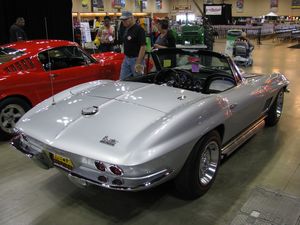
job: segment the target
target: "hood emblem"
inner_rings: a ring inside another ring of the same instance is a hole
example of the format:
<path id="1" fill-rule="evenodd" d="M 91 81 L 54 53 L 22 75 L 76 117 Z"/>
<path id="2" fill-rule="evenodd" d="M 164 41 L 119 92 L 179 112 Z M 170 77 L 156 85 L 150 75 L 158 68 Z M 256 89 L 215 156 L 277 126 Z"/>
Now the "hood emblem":
<path id="1" fill-rule="evenodd" d="M 98 107 L 96 106 L 91 106 L 93 107 L 89 107 L 82 109 L 82 115 L 93 115 L 97 113 L 98 111 Z"/>
<path id="2" fill-rule="evenodd" d="M 184 95 L 180 96 L 177 98 L 179 100 L 183 100 L 187 98 L 185 97 L 187 96 Z"/>
<path id="3" fill-rule="evenodd" d="M 107 136 L 103 137 L 100 141 L 100 143 L 106 144 L 111 146 L 115 146 L 115 145 L 118 141 L 114 139 L 111 139 Z"/>

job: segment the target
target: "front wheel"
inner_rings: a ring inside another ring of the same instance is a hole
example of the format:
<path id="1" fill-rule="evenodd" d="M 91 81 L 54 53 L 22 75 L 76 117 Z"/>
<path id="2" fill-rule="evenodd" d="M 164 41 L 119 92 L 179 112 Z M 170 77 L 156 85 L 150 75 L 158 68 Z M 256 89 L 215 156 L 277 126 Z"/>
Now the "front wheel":
<path id="1" fill-rule="evenodd" d="M 0 102 L 0 140 L 3 141 L 7 140 L 12 137 L 13 132 L 13 128 L 14 128 L 17 122 L 25 113 L 27 111 L 30 109 L 30 105 L 25 101 L 19 98 L 13 97 L 4 100 Z"/>
<path id="2" fill-rule="evenodd" d="M 199 197 L 206 193 L 214 182 L 220 163 L 220 153 L 221 139 L 219 133 L 216 131 L 212 131 L 206 135 L 195 145 L 184 166 L 178 176 L 175 180 L 175 185 L 177 190 L 182 197 L 188 199 L 194 199 Z"/>
<path id="3" fill-rule="evenodd" d="M 277 124 L 282 114 L 283 109 L 284 97 L 284 91 L 285 90 L 281 89 L 278 94 L 276 98 L 273 103 L 268 112 L 267 117 L 265 120 L 267 126 L 273 126 Z"/>

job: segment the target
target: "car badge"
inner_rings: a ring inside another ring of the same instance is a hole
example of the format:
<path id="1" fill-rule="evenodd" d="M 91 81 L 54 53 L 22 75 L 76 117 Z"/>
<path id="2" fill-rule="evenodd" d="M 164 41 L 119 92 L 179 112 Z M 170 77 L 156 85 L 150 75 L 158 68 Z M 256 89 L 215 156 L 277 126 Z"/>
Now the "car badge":
<path id="1" fill-rule="evenodd" d="M 107 136 L 106 136 L 101 139 L 103 140 L 100 140 L 100 143 L 106 144 L 111 146 L 115 146 L 115 145 L 118 141 L 114 139 L 111 139 Z"/>
<path id="2" fill-rule="evenodd" d="M 187 98 L 185 97 L 187 96 L 184 95 L 180 96 L 177 98 L 179 100 L 183 100 Z"/>
<path id="3" fill-rule="evenodd" d="M 91 106 L 93 107 L 89 107 L 82 109 L 82 115 L 93 115 L 97 113 L 98 111 L 98 107 L 96 106 Z"/>

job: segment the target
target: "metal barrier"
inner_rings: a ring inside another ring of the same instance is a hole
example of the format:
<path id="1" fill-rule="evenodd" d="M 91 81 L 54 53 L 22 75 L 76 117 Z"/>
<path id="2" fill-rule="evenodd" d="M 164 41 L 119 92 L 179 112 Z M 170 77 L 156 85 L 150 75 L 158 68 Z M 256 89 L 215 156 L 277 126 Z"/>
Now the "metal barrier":
<path id="1" fill-rule="evenodd" d="M 224 38 L 226 37 L 228 30 L 240 30 L 238 29 L 245 31 L 248 37 L 257 39 L 257 44 L 261 44 L 261 39 L 265 37 L 276 38 L 279 40 L 294 39 L 300 40 L 300 25 L 298 24 L 292 25 L 282 24 L 274 26 L 274 24 L 264 24 L 261 26 L 257 26 L 247 25 L 243 26 L 239 25 L 214 25 L 213 27 L 216 32 L 217 32 L 219 37 Z"/>

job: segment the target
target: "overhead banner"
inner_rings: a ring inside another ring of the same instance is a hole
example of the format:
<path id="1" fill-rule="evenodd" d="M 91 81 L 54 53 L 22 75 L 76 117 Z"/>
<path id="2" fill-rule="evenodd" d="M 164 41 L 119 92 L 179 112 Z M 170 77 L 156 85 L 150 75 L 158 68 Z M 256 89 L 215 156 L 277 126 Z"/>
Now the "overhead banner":
<path id="1" fill-rule="evenodd" d="M 140 1 L 142 0 L 135 0 L 135 8 L 138 9 L 140 8 Z"/>
<path id="2" fill-rule="evenodd" d="M 270 0 L 270 8 L 278 8 L 278 0 Z"/>
<path id="3" fill-rule="evenodd" d="M 82 0 L 81 3 L 82 8 L 87 9 L 88 7 L 88 0 Z"/>
<path id="4" fill-rule="evenodd" d="M 142 5 L 142 9 L 146 9 L 147 7 L 147 0 L 135 0 L 135 7 L 136 9 L 140 9 L 141 7 L 141 3 Z"/>
<path id="5" fill-rule="evenodd" d="M 93 12 L 95 12 L 104 11 L 104 7 L 103 0 L 93 0 Z"/>
<path id="6" fill-rule="evenodd" d="M 125 0 L 112 0 L 112 8 L 120 9 L 125 7 Z"/>
<path id="7" fill-rule="evenodd" d="M 91 33 L 89 23 L 87 22 L 82 22 L 80 23 L 81 37 L 82 43 L 84 44 L 88 42 L 91 42 L 92 41 L 91 37 Z"/>
<path id="8" fill-rule="evenodd" d="M 205 10 L 205 14 L 208 15 L 222 15 L 222 6 L 206 6 Z"/>
<path id="9" fill-rule="evenodd" d="M 236 3 L 236 11 L 239 12 L 243 12 L 244 4 L 244 0 L 237 0 Z"/>
<path id="10" fill-rule="evenodd" d="M 292 4 L 291 8 L 294 9 L 299 9 L 300 7 L 300 0 L 292 0 Z"/>
<path id="11" fill-rule="evenodd" d="M 158 10 L 162 9 L 162 0 L 156 0 L 156 9 Z"/>

